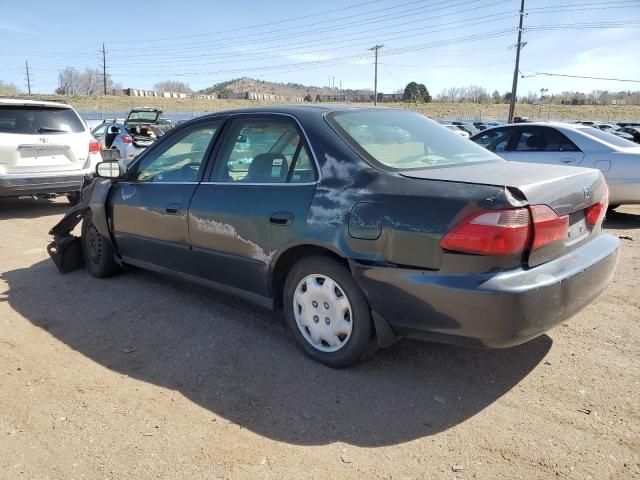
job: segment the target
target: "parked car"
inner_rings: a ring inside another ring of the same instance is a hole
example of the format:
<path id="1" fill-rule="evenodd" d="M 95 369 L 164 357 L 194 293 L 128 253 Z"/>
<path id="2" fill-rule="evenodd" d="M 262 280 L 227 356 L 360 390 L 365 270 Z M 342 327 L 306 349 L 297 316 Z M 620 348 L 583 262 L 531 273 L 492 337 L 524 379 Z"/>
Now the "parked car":
<path id="1" fill-rule="evenodd" d="M 455 134 L 464 138 L 468 139 L 470 138 L 470 134 L 465 130 L 456 125 L 450 124 L 444 124 L 443 126 L 448 129 L 455 133 Z"/>
<path id="2" fill-rule="evenodd" d="M 124 174 L 116 161 L 98 165 L 99 179 L 83 192 L 83 204 L 73 208 L 51 232 L 55 236 L 49 252 L 63 272 L 78 266 L 78 241 L 82 246 L 86 268 L 97 278 L 119 273 L 123 265 L 133 265 L 211 286 L 271 308 L 281 306 L 293 334 L 306 354 L 331 367 L 346 367 L 361 359 L 376 344 L 386 347 L 402 336 L 479 346 L 506 347 L 533 339 L 590 303 L 608 284 L 615 269 L 619 240 L 600 228 L 607 204 L 607 186 L 599 170 L 508 162 L 417 113 L 392 109 L 302 105 L 261 107 L 210 114 L 176 127 L 137 157 Z M 238 156 L 251 158 L 247 171 L 231 172 L 228 163 Z M 84 217 L 80 240 L 69 234 Z M 387 126 L 404 131 L 405 135 L 387 135 Z M 237 148 L 250 133 L 251 149 Z"/>
<path id="3" fill-rule="evenodd" d="M 597 168 L 603 173 L 609 187 L 610 203 L 612 209 L 622 204 L 640 204 L 640 148 L 634 143 L 596 128 L 579 124 L 568 124 L 541 122 L 524 125 L 508 125 L 487 130 L 470 138 L 475 142 L 493 152 L 510 161 L 527 162 Z"/>
<path id="4" fill-rule="evenodd" d="M 153 125 L 116 123 L 106 123 L 99 126 L 92 131 L 93 136 L 99 141 L 103 152 L 103 157 L 115 159 L 121 162 L 123 169 L 139 154 L 162 135 Z"/>
<path id="5" fill-rule="evenodd" d="M 480 132 L 480 129 L 476 128 L 473 123 L 465 122 L 453 121 L 452 124 L 454 125 L 458 128 L 468 133 L 470 136 Z"/>
<path id="6" fill-rule="evenodd" d="M 636 143 L 640 143 L 640 127 L 636 126 L 632 126 L 628 127 L 624 127 L 620 129 L 620 131 L 630 136 L 632 141 Z"/>
<path id="7" fill-rule="evenodd" d="M 628 133 L 624 132 L 619 126 L 610 124 L 602 123 L 597 123 L 592 126 L 601 130 L 615 135 L 626 140 L 633 141 L 633 136 Z"/>
<path id="8" fill-rule="evenodd" d="M 158 118 L 158 119 L 155 126 L 158 131 L 162 134 L 164 134 L 168 132 L 174 126 L 172 120 L 167 118 Z"/>
<path id="9" fill-rule="evenodd" d="M 85 177 L 90 176 L 101 159 L 99 152 L 101 147 L 92 137 L 84 122 L 71 106 L 57 102 L 11 99 L 0 99 L 0 196 L 9 196 L 66 195 L 72 204 L 77 201 Z"/>

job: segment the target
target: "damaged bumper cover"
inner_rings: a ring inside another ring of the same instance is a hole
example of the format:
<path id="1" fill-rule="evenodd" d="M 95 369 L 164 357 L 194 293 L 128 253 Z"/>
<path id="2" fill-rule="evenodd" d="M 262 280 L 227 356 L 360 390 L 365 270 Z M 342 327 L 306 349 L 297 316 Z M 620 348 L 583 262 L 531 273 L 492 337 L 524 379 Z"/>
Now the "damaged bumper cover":
<path id="1" fill-rule="evenodd" d="M 50 256 L 62 274 L 82 268 L 84 263 L 80 238 L 71 233 L 83 218 L 89 217 L 99 233 L 112 242 L 106 214 L 106 205 L 112 182 L 107 179 L 94 179 L 86 181 L 82 188 L 80 202 L 68 210 L 63 218 L 48 233 L 53 236 L 53 241 L 48 244 L 47 249 Z"/>

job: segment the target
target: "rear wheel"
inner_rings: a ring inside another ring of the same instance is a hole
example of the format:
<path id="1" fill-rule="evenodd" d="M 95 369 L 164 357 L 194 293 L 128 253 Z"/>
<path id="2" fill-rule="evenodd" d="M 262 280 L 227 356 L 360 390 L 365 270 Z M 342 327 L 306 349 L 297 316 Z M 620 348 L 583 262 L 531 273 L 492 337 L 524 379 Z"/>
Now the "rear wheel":
<path id="1" fill-rule="evenodd" d="M 333 259 L 324 257 L 309 257 L 301 260 L 292 268 L 285 283 L 283 303 L 287 322 L 298 342 L 306 353 L 315 360 L 333 368 L 343 368 L 356 363 L 368 353 L 372 346 L 373 327 L 369 306 L 363 294 L 347 268 Z"/>
<path id="2" fill-rule="evenodd" d="M 91 220 L 91 216 L 84 219 L 82 227 L 82 249 L 86 267 L 92 276 L 102 278 L 112 276 L 120 272 L 122 268 L 115 262 L 115 252 L 108 239 L 101 235 Z"/>

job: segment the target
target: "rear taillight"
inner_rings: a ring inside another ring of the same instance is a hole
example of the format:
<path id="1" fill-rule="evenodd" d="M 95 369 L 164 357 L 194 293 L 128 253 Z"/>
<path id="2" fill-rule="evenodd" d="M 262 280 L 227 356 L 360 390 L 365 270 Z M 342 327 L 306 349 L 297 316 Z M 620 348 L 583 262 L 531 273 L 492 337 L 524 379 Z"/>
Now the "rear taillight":
<path id="1" fill-rule="evenodd" d="M 529 211 L 525 208 L 515 209 L 482 211 L 471 216 L 464 220 L 443 237 L 440 244 L 443 249 L 484 255 L 512 255 L 523 251 L 528 244 L 530 230 L 529 226 L 530 222 Z"/>
<path id="2" fill-rule="evenodd" d="M 567 237 L 569 220 L 568 216 L 559 217 L 550 207 L 545 205 L 535 205 L 528 208 L 522 208 L 502 210 L 488 210 L 479 212 L 469 217 L 456 226 L 442 238 L 440 244 L 443 249 L 460 252 L 484 255 L 512 255 L 524 252 L 530 246 L 534 250 L 558 241 L 562 241 Z"/>
<path id="3" fill-rule="evenodd" d="M 123 135 L 121 138 L 123 143 L 130 144 L 133 142 L 132 137 L 128 135 Z"/>
<path id="4" fill-rule="evenodd" d="M 608 185 L 605 190 L 605 195 L 601 201 L 586 208 L 586 221 L 589 226 L 594 226 L 602 222 L 606 213 L 608 206 Z"/>
<path id="5" fill-rule="evenodd" d="M 101 147 L 99 142 L 95 140 L 90 140 L 89 147 L 89 153 L 96 153 L 100 152 Z"/>
<path id="6" fill-rule="evenodd" d="M 546 205 L 534 205 L 530 207 L 533 223 L 533 236 L 532 249 L 539 248 L 558 241 L 564 240 L 567 236 L 568 232 L 569 220 L 569 216 L 558 216 L 555 211 Z"/>

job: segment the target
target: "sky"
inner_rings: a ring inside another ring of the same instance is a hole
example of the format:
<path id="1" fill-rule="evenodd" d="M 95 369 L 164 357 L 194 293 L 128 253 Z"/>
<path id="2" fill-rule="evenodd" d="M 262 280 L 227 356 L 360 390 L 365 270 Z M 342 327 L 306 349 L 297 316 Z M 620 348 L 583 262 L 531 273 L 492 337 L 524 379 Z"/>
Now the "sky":
<path id="1" fill-rule="evenodd" d="M 247 76 L 263 80 L 357 89 L 374 87 L 373 45 L 380 45 L 378 91 L 390 93 L 403 88 L 409 81 L 423 82 L 434 96 L 449 86 L 482 85 L 490 91 L 511 91 L 520 0 L 336 0 L 210 1 L 169 2 L 162 0 L 151 2 L 29 1 L 0 0 L 0 79 L 26 91 L 25 60 L 30 64 L 33 93 L 51 93 L 56 88 L 58 71 L 68 65 L 81 69 L 102 67 L 101 44 L 105 44 L 107 70 L 115 82 L 129 88 L 150 89 L 160 80 L 180 80 L 197 90 L 221 81 Z M 549 93 L 572 90 L 640 90 L 640 83 L 582 79 L 542 75 L 547 73 L 640 80 L 640 0 L 525 0 L 523 43 L 518 95 L 548 89 Z"/>

